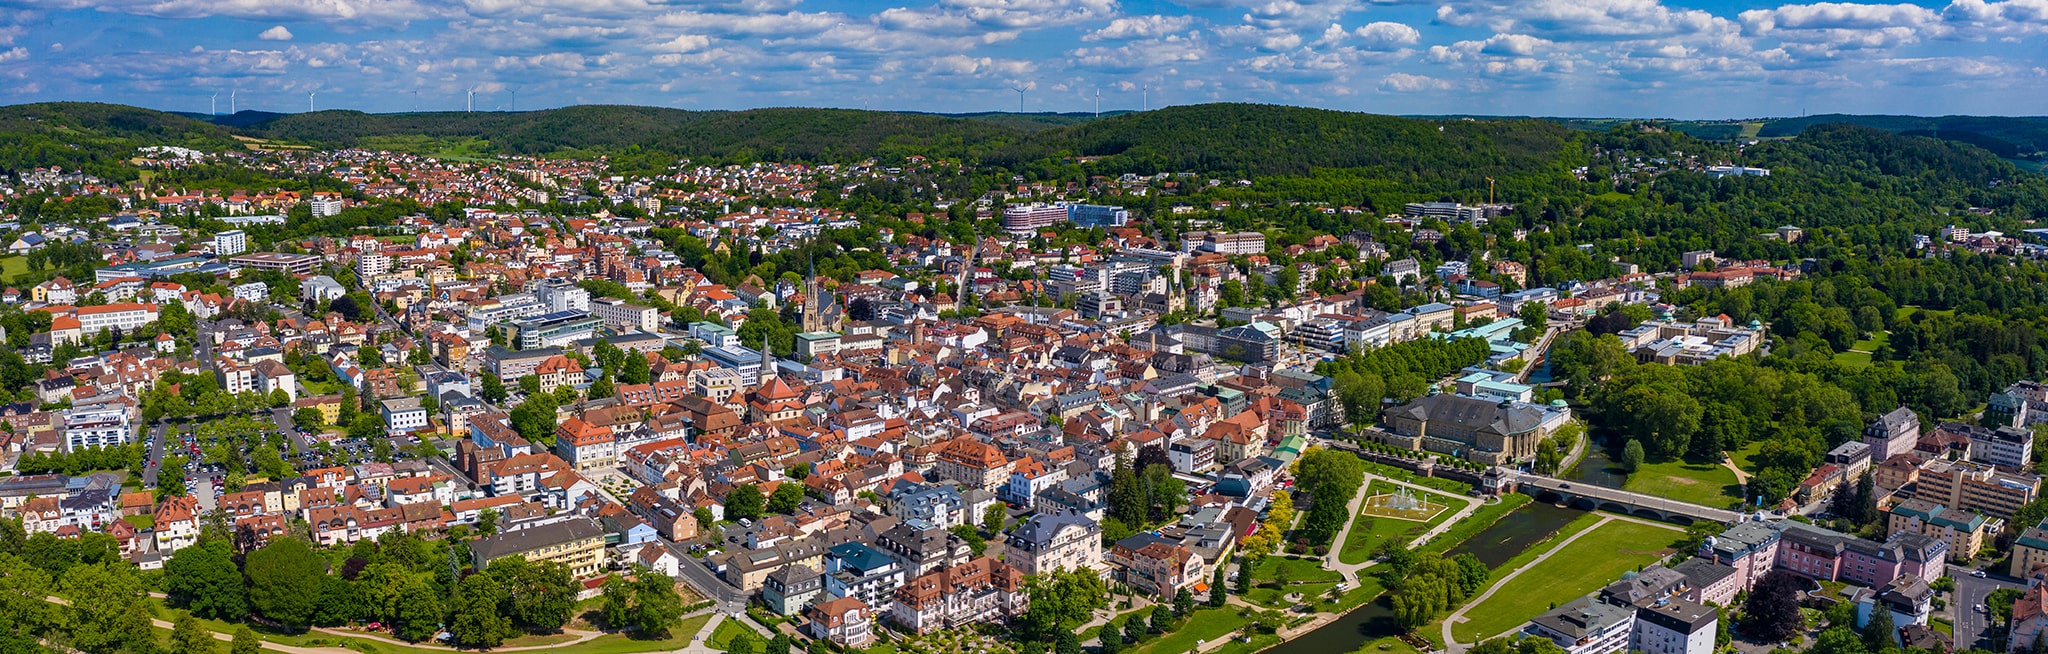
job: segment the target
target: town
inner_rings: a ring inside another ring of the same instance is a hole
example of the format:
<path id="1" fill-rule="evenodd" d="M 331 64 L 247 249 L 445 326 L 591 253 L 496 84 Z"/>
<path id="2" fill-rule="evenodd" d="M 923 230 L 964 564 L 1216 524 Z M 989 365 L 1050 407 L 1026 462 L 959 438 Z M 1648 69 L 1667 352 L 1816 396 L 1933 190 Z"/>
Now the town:
<path id="1" fill-rule="evenodd" d="M 166 629 L 177 654 L 233 653 L 556 649 L 595 652 L 1342 652 L 1762 654 L 1783 649 L 2042 652 L 2048 617 L 2048 518 L 2035 433 L 2048 419 L 2048 392 L 2010 352 L 1977 354 L 1995 374 L 1899 363 L 1962 339 L 1954 310 L 1925 309 L 1846 282 L 1808 253 L 1815 230 L 1785 224 L 1728 248 L 1637 256 L 1530 217 L 1547 210 L 1512 203 L 1408 202 L 1390 211 L 1260 197 L 1260 181 L 1186 172 L 1029 181 L 922 155 L 852 164 L 675 162 L 662 171 L 624 172 L 598 160 L 515 155 L 463 160 L 369 149 L 156 147 L 135 152 L 135 180 L 45 166 L 6 180 L 0 303 L 0 453 L 0 583 L 22 594 L 21 625 L 63 625 L 65 648 L 130 653 Z M 2041 259 L 2039 235 L 1947 225 L 1910 236 L 1914 260 Z M 1625 185 L 1673 176 L 1765 181 L 1771 170 L 1694 156 L 1624 160 L 1592 179 Z"/>

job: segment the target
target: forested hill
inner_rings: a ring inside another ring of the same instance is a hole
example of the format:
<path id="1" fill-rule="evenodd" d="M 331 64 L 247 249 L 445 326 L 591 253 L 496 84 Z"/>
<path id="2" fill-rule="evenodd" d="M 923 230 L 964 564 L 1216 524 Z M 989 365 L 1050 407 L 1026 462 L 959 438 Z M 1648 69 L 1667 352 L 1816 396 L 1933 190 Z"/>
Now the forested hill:
<path id="1" fill-rule="evenodd" d="M 188 116 L 124 106 L 82 103 L 49 103 L 0 107 L 0 173 L 30 166 L 64 165 L 124 179 L 119 168 L 136 146 L 166 144 L 218 149 L 236 147 L 236 138 L 328 147 L 356 146 L 456 156 L 507 154 L 614 154 L 614 164 L 636 173 L 659 169 L 681 156 L 706 161 L 786 160 L 839 161 L 918 154 L 962 158 L 1018 171 L 1090 160 L 1090 174 L 1198 171 L 1222 177 L 1340 176 L 1363 193 L 1379 188 L 1431 194 L 1447 189 L 1483 189 L 1495 177 L 1504 193 L 1515 188 L 1527 193 L 1571 186 L 1570 168 L 1591 164 L 1588 144 L 1658 157 L 1675 150 L 1721 159 L 1734 156 L 1734 146 L 1699 141 L 1668 123 L 1617 123 L 1597 132 L 1554 119 L 1421 119 L 1270 105 L 1206 104 L 1113 114 L 928 114 L 835 109 L 776 108 L 741 111 L 691 111 L 653 107 L 589 105 L 527 112 L 441 112 L 378 114 L 336 110 L 287 115 L 248 111 L 226 116 Z M 1975 147 L 1912 137 L 1915 119 L 1901 118 L 1871 130 L 1845 131 L 1822 126 L 1793 139 L 1826 146 L 1814 151 L 1777 149 L 1770 140 L 1743 158 L 1752 164 L 1771 158 L 1795 165 L 1870 151 L 1886 174 L 1909 178 L 1929 168 L 1980 185 L 2018 174 Z M 2029 119 L 1978 119 L 1988 134 L 1990 125 L 2026 123 Z M 2026 128 L 2010 126 L 1996 134 L 2016 139 Z"/>
<path id="2" fill-rule="evenodd" d="M 282 115 L 241 128 L 251 136 L 318 145 L 356 146 L 378 137 L 389 138 L 425 137 L 433 139 L 481 139 L 500 152 L 520 154 L 542 154 L 564 150 L 624 148 L 645 143 L 714 114 L 656 107 L 581 105 L 547 110 L 523 112 L 427 112 L 378 114 L 341 110 Z"/>
<path id="3" fill-rule="evenodd" d="M 1315 168 L 1362 168 L 1379 170 L 1394 176 L 1508 174 L 1558 168 L 1573 137 L 1569 128 L 1543 120 L 1461 120 L 1437 121 L 1307 108 L 1243 104 L 1207 104 L 1175 107 L 1118 116 L 1041 133 L 1024 146 L 1005 153 L 1011 159 L 1028 160 L 1059 154 L 1106 158 L 1097 165 L 1108 172 L 1147 172 L 1197 170 L 1245 175 L 1304 174 Z"/>

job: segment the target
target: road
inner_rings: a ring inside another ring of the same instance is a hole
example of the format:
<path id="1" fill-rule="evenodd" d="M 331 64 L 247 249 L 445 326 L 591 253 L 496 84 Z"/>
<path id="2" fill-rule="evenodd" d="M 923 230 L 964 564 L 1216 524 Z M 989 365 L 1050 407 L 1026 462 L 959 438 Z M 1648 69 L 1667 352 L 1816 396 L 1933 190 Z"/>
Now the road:
<path id="1" fill-rule="evenodd" d="M 737 616 L 743 612 L 748 600 L 748 594 L 722 580 L 700 561 L 689 553 L 687 549 L 664 538 L 659 541 L 671 550 L 682 562 L 679 567 L 682 580 L 707 599 L 713 601 L 715 610 Z"/>
<path id="2" fill-rule="evenodd" d="M 1991 649 L 1990 643 L 1979 643 L 1993 635 L 1989 615 L 1975 611 L 1977 604 L 1983 604 L 1990 593 L 2000 588 L 2025 589 L 2025 584 L 1995 576 L 1983 578 L 1972 577 L 1973 569 L 1950 564 L 1947 572 L 1955 580 L 1956 588 L 1951 594 L 1950 609 L 1954 619 L 1954 642 L 1957 650 L 1972 648 Z"/>
<path id="3" fill-rule="evenodd" d="M 159 469 L 164 452 L 167 427 L 167 423 L 160 420 L 150 428 L 149 444 L 148 451 L 142 476 L 145 488 L 152 489 L 156 488 Z"/>
<path id="4" fill-rule="evenodd" d="M 308 438 L 299 433 L 292 420 L 293 408 L 288 406 L 271 409 L 272 418 L 278 429 L 287 436 L 293 447 L 294 454 L 302 454 L 314 451 L 315 447 Z"/>

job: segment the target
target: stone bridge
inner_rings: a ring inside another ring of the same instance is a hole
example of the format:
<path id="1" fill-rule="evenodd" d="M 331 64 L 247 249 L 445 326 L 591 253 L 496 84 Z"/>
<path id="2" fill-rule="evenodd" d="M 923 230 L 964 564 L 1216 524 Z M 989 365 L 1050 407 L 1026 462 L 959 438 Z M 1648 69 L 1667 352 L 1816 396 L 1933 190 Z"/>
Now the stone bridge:
<path id="1" fill-rule="evenodd" d="M 1580 482 L 1569 481 L 1540 475 L 1526 474 L 1519 477 L 1517 489 L 1539 501 L 1555 504 L 1562 504 L 1586 510 L 1600 510 L 1687 525 L 1701 520 L 1732 524 L 1742 515 L 1732 510 L 1716 508 Z"/>

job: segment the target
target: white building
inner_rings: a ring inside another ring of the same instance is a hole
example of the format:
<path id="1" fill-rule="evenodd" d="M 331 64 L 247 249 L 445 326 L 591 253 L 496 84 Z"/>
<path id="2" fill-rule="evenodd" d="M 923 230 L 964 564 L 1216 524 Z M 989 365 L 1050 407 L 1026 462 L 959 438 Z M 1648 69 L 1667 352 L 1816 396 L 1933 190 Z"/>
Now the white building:
<path id="1" fill-rule="evenodd" d="M 538 301 L 547 308 L 547 312 L 577 311 L 587 313 L 591 312 L 591 300 L 589 292 L 566 280 L 542 280 L 535 283 L 530 290 Z"/>
<path id="2" fill-rule="evenodd" d="M 158 308 L 155 304 L 137 303 L 120 303 L 78 308 L 74 314 L 85 334 L 95 334 L 101 329 L 114 329 L 129 330 L 156 322 L 159 316 Z"/>
<path id="3" fill-rule="evenodd" d="M 1570 654 L 1612 654 L 1628 650 L 1631 645 L 1631 634 L 1636 614 L 1635 609 L 1596 602 L 1587 598 L 1579 598 L 1540 615 L 1530 622 L 1529 632 L 1534 635 L 1547 638 Z"/>
<path id="4" fill-rule="evenodd" d="M 394 262 L 390 256 L 376 252 L 366 252 L 358 255 L 356 266 L 359 279 L 367 280 L 391 272 Z"/>
<path id="5" fill-rule="evenodd" d="M 650 333 L 658 332 L 660 324 L 660 313 L 656 308 L 629 303 L 615 298 L 600 298 L 591 302 L 593 314 L 604 320 L 607 325 L 618 331 L 637 330 Z"/>
<path id="6" fill-rule="evenodd" d="M 121 402 L 105 402 L 66 409 L 63 416 L 65 448 L 68 452 L 83 447 L 117 445 L 124 444 L 131 440 L 134 432 L 127 406 Z"/>
<path id="7" fill-rule="evenodd" d="M 1637 608 L 1629 649 L 1648 654 L 1712 654 L 1715 646 L 1717 627 L 1717 613 L 1713 607 L 1675 597 L 1662 600 L 1653 605 Z"/>
<path id="8" fill-rule="evenodd" d="M 315 301 L 327 301 L 339 298 L 346 294 L 345 288 L 329 276 L 321 275 L 307 279 L 301 283 L 301 294 L 303 299 Z"/>
<path id="9" fill-rule="evenodd" d="M 239 299 L 254 302 L 260 302 L 268 298 L 268 290 L 267 285 L 259 281 L 236 285 L 230 289 L 233 296 Z"/>
<path id="10" fill-rule="evenodd" d="M 217 233 L 214 237 L 214 249 L 216 254 L 222 256 L 230 256 L 240 254 L 247 250 L 247 238 L 244 231 L 237 229 Z"/>
<path id="11" fill-rule="evenodd" d="M 405 397 L 385 400 L 381 401 L 381 409 L 388 431 L 392 433 L 407 433 L 428 427 L 428 416 L 417 397 Z"/>
<path id="12" fill-rule="evenodd" d="M 341 212 L 345 207 L 345 201 L 338 197 L 337 196 L 316 196 L 307 202 L 311 215 L 316 218 L 332 216 Z"/>

